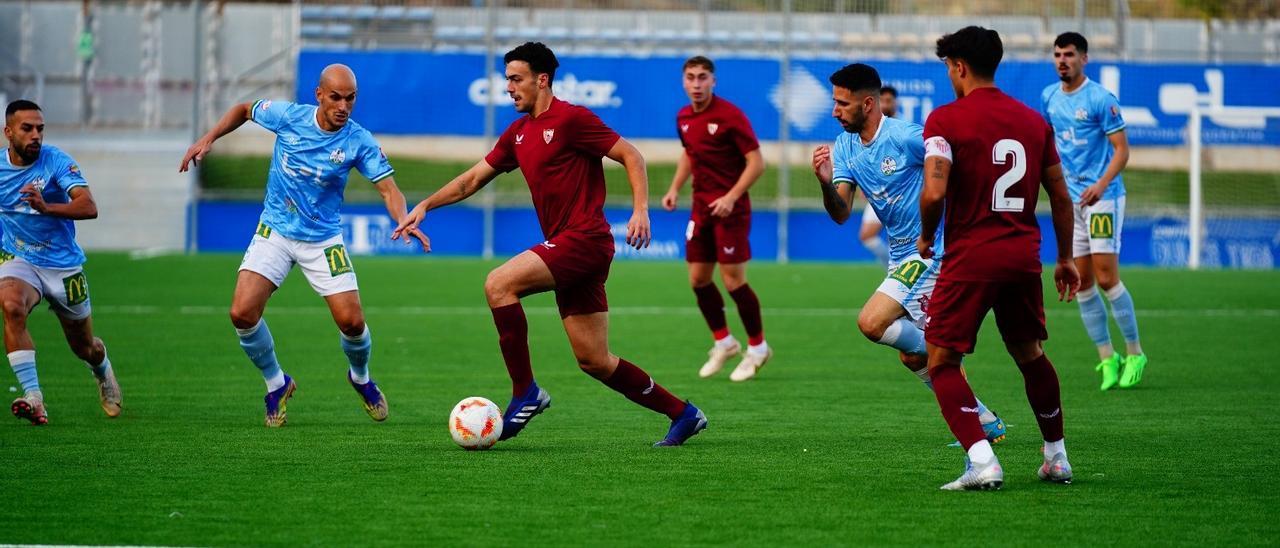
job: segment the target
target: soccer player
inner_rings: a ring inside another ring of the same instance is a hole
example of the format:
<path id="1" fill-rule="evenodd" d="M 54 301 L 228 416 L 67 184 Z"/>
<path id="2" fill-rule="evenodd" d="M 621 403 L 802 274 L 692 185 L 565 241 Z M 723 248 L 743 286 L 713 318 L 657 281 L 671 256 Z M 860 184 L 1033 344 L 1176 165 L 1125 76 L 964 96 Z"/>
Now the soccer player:
<path id="1" fill-rule="evenodd" d="M 863 306 L 858 318 L 858 328 L 869 340 L 898 350 L 901 362 L 930 388 L 924 334 L 929 318 L 928 304 L 942 260 L 941 244 L 933 259 L 921 258 L 914 246 L 921 229 L 918 204 L 923 181 L 922 171 L 924 155 L 922 129 L 919 125 L 884 116 L 876 99 L 882 81 L 874 68 L 864 64 L 850 64 L 833 73 L 829 79 L 833 86 L 833 115 L 846 131 L 837 137 L 834 147 L 823 145 L 816 148 L 812 158 L 814 173 L 820 185 L 827 212 L 836 223 L 842 224 L 850 217 L 854 194 L 859 188 L 880 217 L 886 220 L 892 242 L 890 263 L 884 280 Z M 978 402 L 979 413 L 987 438 L 994 443 L 1004 439 L 1007 427 L 999 417 Z"/>
<path id="2" fill-rule="evenodd" d="M 883 224 L 869 200 L 862 215 L 859 233 L 859 239 L 863 246 L 869 251 L 887 268 L 890 263 L 890 254 L 888 246 L 880 234 L 883 228 Z M 881 111 L 884 117 L 895 118 L 897 111 L 897 89 L 887 85 L 881 87 L 879 91 Z"/>
<path id="3" fill-rule="evenodd" d="M 708 378 L 718 373 L 728 359 L 741 352 L 741 345 L 729 332 L 724 310 L 724 301 L 712 278 L 717 262 L 726 291 L 735 302 L 748 336 L 748 348 L 729 379 L 738 382 L 753 378 L 773 354 L 765 340 L 759 299 L 747 282 L 745 265 L 751 258 L 750 240 L 751 205 L 748 190 L 764 171 L 764 160 L 750 122 L 735 105 L 713 93 L 716 82 L 714 63 L 705 56 L 688 58 L 683 67 L 683 87 L 691 102 L 677 114 L 677 132 L 684 148 L 669 190 L 662 199 L 662 206 L 669 211 L 675 210 L 680 190 L 693 173 L 693 202 L 686 237 L 686 256 L 690 281 L 699 308 L 713 336 L 714 344 L 708 353 L 709 359 L 699 370 L 699 377 Z"/>
<path id="4" fill-rule="evenodd" d="M 0 167 L 0 249 L 0 300 L 4 314 L 4 343 L 10 365 L 25 393 L 11 404 L 13 415 L 37 425 L 48 424 L 48 416 L 37 374 L 34 342 L 26 326 L 29 315 L 43 298 L 58 318 L 70 348 L 87 365 L 97 381 L 100 403 L 108 418 L 121 414 L 122 394 L 102 340 L 93 335 L 89 289 L 82 266 L 86 259 L 75 239 L 75 220 L 96 219 L 98 212 L 92 194 L 74 159 L 54 146 L 43 145 L 45 125 L 40 107 L 31 101 L 18 100 L 6 105 L 4 135 L 9 144 Z"/>
<path id="5" fill-rule="evenodd" d="M 997 32 L 972 25 L 938 39 L 936 53 L 944 62 L 958 99 L 932 112 L 925 125 L 925 185 L 920 197 L 922 228 L 917 246 L 922 258 L 929 259 L 935 255 L 935 231 L 945 212 L 946 257 L 930 305 L 931 322 L 925 335 L 928 347 L 930 376 L 944 419 L 969 456 L 965 473 L 942 489 L 1000 489 L 1004 473 L 978 421 L 976 400 L 961 370 L 962 355 L 974 352 L 978 330 L 992 308 L 1006 348 L 1021 371 L 1028 399 L 1044 438 L 1043 463 L 1037 474 L 1043 480 L 1069 484 L 1072 476 L 1065 449 L 1059 385 L 1055 370 L 1040 345 L 1046 336 L 1041 282 L 1040 232 L 1034 210 L 1042 183 L 1051 204 L 1058 254 L 1054 277 L 1060 299 L 1072 300 L 1080 282 L 1070 256 L 1071 206 L 1050 129 L 1037 113 L 995 87 L 994 76 L 1004 50 Z"/>
<path id="6" fill-rule="evenodd" d="M 349 67 L 335 64 L 324 68 L 314 93 L 319 106 L 264 100 L 232 106 L 216 125 L 187 150 L 179 169 L 185 173 L 190 163 L 202 161 L 216 140 L 251 120 L 277 135 L 262 216 L 239 269 L 230 315 L 244 351 L 266 381 L 266 427 L 279 427 L 286 423 L 286 405 L 296 388 L 295 380 L 283 371 L 275 353 L 273 338 L 262 315 L 269 299 L 297 263 L 313 290 L 325 299 L 340 333 L 340 344 L 349 361 L 347 379 L 361 399 L 364 409 L 375 422 L 388 418 L 387 399 L 369 374 L 371 338 L 362 310 L 354 268 L 344 244 L 339 214 L 348 175 L 353 167 L 370 180 L 381 195 L 390 216 L 399 223 L 405 213 L 405 199 L 392 178 L 393 169 L 372 135 L 349 117 L 358 95 L 356 77 Z M 419 231 L 408 234 L 419 239 L 426 250 L 428 241 Z"/>
<path id="7" fill-rule="evenodd" d="M 552 88 L 558 62 L 553 52 L 542 43 L 527 42 L 504 55 L 507 90 L 521 116 L 506 129 L 487 156 L 417 205 L 399 224 L 391 236 L 396 239 L 417 228 L 428 211 L 466 199 L 499 175 L 519 168 L 526 179 L 545 240 L 520 253 L 489 273 L 484 288 L 499 336 L 499 344 L 512 384 L 513 398 L 505 411 L 501 440 L 514 437 L 552 403 L 549 394 L 533 380 L 528 344 L 528 325 L 519 298 L 536 293 L 554 291 L 565 331 L 580 368 L 627 398 L 672 420 L 668 434 L 654 446 L 679 446 L 707 426 L 706 416 L 693 404 L 676 398 L 636 365 L 609 352 L 606 281 L 614 252 L 614 240 L 602 210 L 606 190 L 601 157 L 607 157 L 624 165 L 633 193 L 633 214 L 627 225 L 626 243 L 640 250 L 651 242 L 645 161 L 636 148 L 608 127 L 589 110 L 557 99 Z"/>
<path id="8" fill-rule="evenodd" d="M 1042 94 L 1042 114 L 1053 128 L 1069 192 L 1074 204 L 1073 256 L 1081 278 L 1081 289 L 1078 295 L 1079 309 L 1086 331 L 1096 346 L 1100 361 L 1096 368 L 1102 375 L 1101 390 L 1131 387 L 1139 383 L 1148 360 L 1141 347 L 1133 299 L 1120 279 L 1118 254 L 1120 250 L 1126 198 L 1121 173 L 1130 157 L 1124 122 L 1116 97 L 1100 85 L 1086 77 L 1083 70 L 1088 60 L 1088 42 L 1080 33 L 1066 32 L 1056 37 L 1053 56 L 1060 82 L 1047 85 Z M 1125 340 L 1127 355 L 1123 360 L 1113 350 L 1106 306 L 1094 283 L 1111 303 L 1112 312 Z"/>

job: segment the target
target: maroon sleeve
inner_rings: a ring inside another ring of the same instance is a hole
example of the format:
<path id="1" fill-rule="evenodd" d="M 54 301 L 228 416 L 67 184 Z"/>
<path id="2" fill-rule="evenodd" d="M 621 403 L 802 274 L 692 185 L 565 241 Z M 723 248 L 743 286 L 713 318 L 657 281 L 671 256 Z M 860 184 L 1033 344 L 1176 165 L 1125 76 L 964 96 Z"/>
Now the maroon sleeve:
<path id="1" fill-rule="evenodd" d="M 950 139 L 946 136 L 942 126 L 945 115 L 945 110 L 939 108 L 929 115 L 924 124 L 922 138 L 926 141 L 935 136 L 940 136 L 950 144 Z"/>
<path id="2" fill-rule="evenodd" d="M 574 124 L 575 130 L 572 143 L 574 147 L 592 156 L 601 157 L 605 156 L 621 137 L 601 121 L 598 116 L 586 108 L 579 107 L 575 109 Z"/>
<path id="3" fill-rule="evenodd" d="M 738 152 L 744 155 L 752 151 L 757 150 L 760 146 L 750 122 L 742 112 L 739 110 L 735 112 L 733 130 L 731 133 L 731 138 Z"/>
<path id="4" fill-rule="evenodd" d="M 498 139 L 490 153 L 484 158 L 487 163 L 498 172 L 503 173 L 510 172 L 518 167 L 518 161 L 514 152 L 513 136 L 515 129 L 516 123 L 511 124 Z"/>
<path id="5" fill-rule="evenodd" d="M 1052 127 L 1046 123 L 1044 124 L 1045 136 L 1045 142 L 1041 166 L 1044 169 L 1060 164 L 1060 159 L 1056 149 L 1056 142 Z"/>

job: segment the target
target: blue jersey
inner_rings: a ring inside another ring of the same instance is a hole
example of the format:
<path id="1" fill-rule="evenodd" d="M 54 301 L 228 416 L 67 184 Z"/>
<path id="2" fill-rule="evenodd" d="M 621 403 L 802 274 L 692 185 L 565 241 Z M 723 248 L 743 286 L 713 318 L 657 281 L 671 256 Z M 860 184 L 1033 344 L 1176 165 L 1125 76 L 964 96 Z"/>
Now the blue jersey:
<path id="1" fill-rule="evenodd" d="M 260 221 L 276 232 L 290 239 L 312 242 L 322 241 L 341 233 L 339 213 L 349 172 L 353 167 L 374 183 L 393 175 L 393 170 L 373 136 L 350 118 L 338 131 L 329 132 L 320 128 L 316 116 L 317 107 L 280 101 L 261 100 L 254 103 L 251 112 L 251 120 L 277 135 L 268 178 L 264 209 Z"/>
<path id="2" fill-rule="evenodd" d="M 1086 79 L 1083 85 L 1072 92 L 1063 91 L 1060 82 L 1049 85 L 1042 93 L 1041 113 L 1053 128 L 1056 137 L 1055 141 L 1072 201 L 1078 201 L 1082 192 L 1101 178 L 1114 155 L 1114 150 L 1109 141 L 1110 135 L 1126 128 L 1116 97 L 1095 81 Z M 1101 199 L 1115 199 L 1125 194 L 1122 178 L 1118 174 L 1109 185 Z"/>
<path id="3" fill-rule="evenodd" d="M 919 199 L 923 184 L 924 143 L 922 126 L 894 118 L 884 117 L 871 143 L 864 146 L 859 135 L 846 132 L 838 136 L 832 151 L 833 182 L 853 184 L 860 188 L 888 232 L 891 263 L 896 263 L 917 252 L 916 243 L 921 231 Z M 942 231 L 940 226 L 935 236 L 935 251 L 937 258 L 943 255 Z"/>
<path id="4" fill-rule="evenodd" d="M 67 154 L 54 146 L 43 145 L 36 161 L 28 166 L 13 166 L 7 148 L 0 151 L 4 157 L 0 162 L 0 229 L 3 233 L 0 243 L 6 253 L 19 257 L 36 266 L 48 268 L 75 268 L 85 263 L 85 256 L 75 240 L 75 230 L 73 220 L 39 213 L 22 200 L 21 188 L 32 183 L 40 192 L 45 202 L 51 204 L 63 204 L 71 202 L 69 191 L 77 187 L 88 187 L 74 160 Z"/>

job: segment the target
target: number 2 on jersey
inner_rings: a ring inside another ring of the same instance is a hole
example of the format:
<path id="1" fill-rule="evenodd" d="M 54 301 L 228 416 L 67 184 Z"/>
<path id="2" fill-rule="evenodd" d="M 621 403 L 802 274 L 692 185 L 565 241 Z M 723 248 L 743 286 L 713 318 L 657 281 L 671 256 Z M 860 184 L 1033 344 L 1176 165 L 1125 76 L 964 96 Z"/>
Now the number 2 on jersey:
<path id="1" fill-rule="evenodd" d="M 997 179 L 993 192 L 992 210 L 999 212 L 1023 212 L 1025 205 L 1025 199 L 1021 197 L 1010 197 L 1005 194 L 1026 175 L 1026 154 L 1024 145 L 1015 139 L 1002 139 L 996 143 L 993 149 L 993 163 L 997 165 L 1005 165 L 1010 155 L 1012 156 L 1012 164 L 1009 170 Z"/>

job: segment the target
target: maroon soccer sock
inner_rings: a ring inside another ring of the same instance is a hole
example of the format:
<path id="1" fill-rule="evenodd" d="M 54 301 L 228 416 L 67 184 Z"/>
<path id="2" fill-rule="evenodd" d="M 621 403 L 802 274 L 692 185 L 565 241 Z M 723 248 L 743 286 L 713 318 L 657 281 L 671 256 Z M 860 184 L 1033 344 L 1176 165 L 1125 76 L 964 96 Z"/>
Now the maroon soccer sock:
<path id="1" fill-rule="evenodd" d="M 686 403 L 677 398 L 653 380 L 645 371 L 624 359 L 619 358 L 618 366 L 612 375 L 603 381 L 610 388 L 622 394 L 633 402 L 652 410 L 663 414 L 672 420 L 678 418 L 685 409 Z"/>
<path id="2" fill-rule="evenodd" d="M 520 303 L 516 303 L 490 309 L 499 335 L 499 344 L 512 384 L 513 397 L 523 396 L 528 390 L 533 382 L 533 378 L 528 345 L 528 329 L 527 320 Z"/>
<path id="3" fill-rule="evenodd" d="M 958 363 L 954 364 L 943 364 L 931 369 L 930 374 L 934 392 L 945 420 L 953 434 L 966 450 L 986 437 L 979 419 L 976 399 L 962 372 Z"/>
<path id="4" fill-rule="evenodd" d="M 698 306 L 707 324 L 717 341 L 729 336 L 729 332 L 727 328 L 727 322 L 724 310 L 725 303 L 715 283 L 711 283 L 700 287 L 694 287 L 693 291 L 696 297 Z"/>
<path id="5" fill-rule="evenodd" d="M 747 283 L 728 293 L 736 303 L 740 317 L 748 334 L 749 344 L 753 346 L 758 345 L 764 342 L 764 336 L 759 299 Z"/>
<path id="6" fill-rule="evenodd" d="M 1063 414 L 1061 409 L 1060 388 L 1059 381 L 1054 368 L 1046 355 L 1042 354 L 1039 358 L 1018 366 L 1024 377 L 1025 388 L 1028 400 L 1038 422 L 1044 441 L 1054 442 L 1064 439 Z"/>

